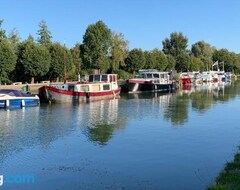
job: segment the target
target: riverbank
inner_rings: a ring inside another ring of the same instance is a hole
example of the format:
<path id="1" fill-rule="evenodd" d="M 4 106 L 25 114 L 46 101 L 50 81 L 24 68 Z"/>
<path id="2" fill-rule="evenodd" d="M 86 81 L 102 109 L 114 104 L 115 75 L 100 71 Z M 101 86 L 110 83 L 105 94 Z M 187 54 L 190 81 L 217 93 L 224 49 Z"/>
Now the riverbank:
<path id="1" fill-rule="evenodd" d="M 26 88 L 27 87 L 28 87 L 28 91 L 32 93 L 33 94 L 38 94 L 38 89 L 45 85 L 49 84 L 47 83 L 37 83 L 33 84 L 24 84 L 8 85 L 0 85 L 0 89 L 11 89 L 24 91 Z"/>
<path id="2" fill-rule="evenodd" d="M 225 168 L 224 169 L 219 175 L 216 180 L 216 184 L 208 188 L 208 190 L 239 190 L 240 188 L 240 149 L 237 154 L 235 156 L 233 161 L 226 164 Z"/>

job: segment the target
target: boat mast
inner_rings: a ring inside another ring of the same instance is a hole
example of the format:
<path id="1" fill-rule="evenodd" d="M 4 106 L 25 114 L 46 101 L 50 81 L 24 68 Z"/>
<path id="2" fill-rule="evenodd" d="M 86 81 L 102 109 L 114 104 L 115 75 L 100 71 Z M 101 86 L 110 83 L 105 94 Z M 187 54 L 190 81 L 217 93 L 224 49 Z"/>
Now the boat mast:
<path id="1" fill-rule="evenodd" d="M 64 43 L 64 84 L 66 84 L 66 56 L 65 53 L 66 55 L 65 48 L 65 41 Z"/>

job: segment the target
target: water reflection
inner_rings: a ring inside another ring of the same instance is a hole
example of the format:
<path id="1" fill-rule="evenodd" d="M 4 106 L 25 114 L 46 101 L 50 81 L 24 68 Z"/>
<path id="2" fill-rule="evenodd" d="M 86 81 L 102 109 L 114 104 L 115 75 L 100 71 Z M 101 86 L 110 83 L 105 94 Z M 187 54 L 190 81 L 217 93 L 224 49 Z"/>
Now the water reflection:
<path id="1" fill-rule="evenodd" d="M 121 99 L 105 100 L 78 105 L 63 105 L 59 104 L 53 105 L 44 105 L 27 109 L 11 110 L 0 110 L 0 163 L 9 156 L 24 149 L 36 146 L 40 146 L 46 150 L 51 148 L 51 144 L 58 139 L 73 134 L 83 134 L 89 141 L 99 145 L 107 145 L 116 134 L 125 129 L 129 122 L 134 121 L 134 122 L 145 119 L 150 121 L 157 118 L 163 117 L 164 120 L 169 122 L 174 126 L 182 126 L 188 121 L 190 110 L 200 114 L 206 114 L 212 107 L 218 103 L 224 103 L 234 98 L 240 94 L 240 82 L 236 81 L 230 85 L 218 86 L 193 86 L 186 89 L 180 90 L 176 93 L 172 94 L 151 93 L 129 94 L 122 94 Z"/>
<path id="2" fill-rule="evenodd" d="M 85 131 L 85 133 L 88 137 L 90 141 L 95 142 L 101 145 L 106 145 L 113 135 L 115 131 L 117 131 L 124 127 L 126 123 L 126 119 L 119 117 L 119 99 L 114 99 L 110 100 L 103 100 L 89 103 L 88 116 L 88 126 Z"/>
<path id="3" fill-rule="evenodd" d="M 35 122 L 35 124 L 39 122 L 39 107 L 35 107 L 30 109 L 7 110 L 0 110 L 0 119 L 1 117 L 0 124 L 0 163 L 8 156 L 9 156 L 14 152 L 18 152 L 22 150 L 27 147 L 31 146 L 32 143 L 35 142 L 35 134 L 37 133 L 37 129 L 31 125 L 30 120 Z"/>

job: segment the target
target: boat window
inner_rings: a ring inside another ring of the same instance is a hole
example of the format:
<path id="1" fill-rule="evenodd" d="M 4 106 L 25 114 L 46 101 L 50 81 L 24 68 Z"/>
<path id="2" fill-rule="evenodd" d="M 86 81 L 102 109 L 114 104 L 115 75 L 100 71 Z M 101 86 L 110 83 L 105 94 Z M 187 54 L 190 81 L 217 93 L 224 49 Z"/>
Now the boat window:
<path id="1" fill-rule="evenodd" d="M 94 81 L 100 81 L 100 75 L 94 75 Z"/>
<path id="2" fill-rule="evenodd" d="M 108 76 L 106 75 L 102 75 L 102 80 L 100 81 L 108 81 Z"/>
<path id="3" fill-rule="evenodd" d="M 143 74 L 141 74 L 141 78 L 145 78 L 145 75 Z"/>
<path id="4" fill-rule="evenodd" d="M 159 78 L 159 74 L 155 74 L 157 73 L 153 74 L 154 79 L 155 78 Z"/>
<path id="5" fill-rule="evenodd" d="M 152 74 L 148 73 L 147 76 L 147 78 L 152 78 Z"/>
<path id="6" fill-rule="evenodd" d="M 90 75 L 89 78 L 89 82 L 93 82 L 93 75 Z"/>
<path id="7" fill-rule="evenodd" d="M 110 90 L 110 85 L 108 83 L 107 85 L 103 85 L 103 90 Z"/>
<path id="8" fill-rule="evenodd" d="M 94 75 L 94 81 L 100 81 L 100 75 Z"/>
<path id="9" fill-rule="evenodd" d="M 164 78 L 164 74 L 160 74 L 160 78 Z"/>
<path id="10" fill-rule="evenodd" d="M 70 85 L 68 90 L 72 92 L 74 92 L 74 86 L 72 85 Z"/>

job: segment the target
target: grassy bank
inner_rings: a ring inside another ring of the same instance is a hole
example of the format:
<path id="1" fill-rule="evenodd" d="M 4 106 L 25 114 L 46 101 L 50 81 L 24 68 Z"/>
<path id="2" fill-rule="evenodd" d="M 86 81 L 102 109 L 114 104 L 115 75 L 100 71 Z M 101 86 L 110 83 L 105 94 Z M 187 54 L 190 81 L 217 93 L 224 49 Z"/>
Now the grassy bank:
<path id="1" fill-rule="evenodd" d="M 224 169 L 217 178 L 216 180 L 216 184 L 208 188 L 208 190 L 240 190 L 240 150 L 235 156 L 233 161 L 226 164 L 225 168 Z"/>

